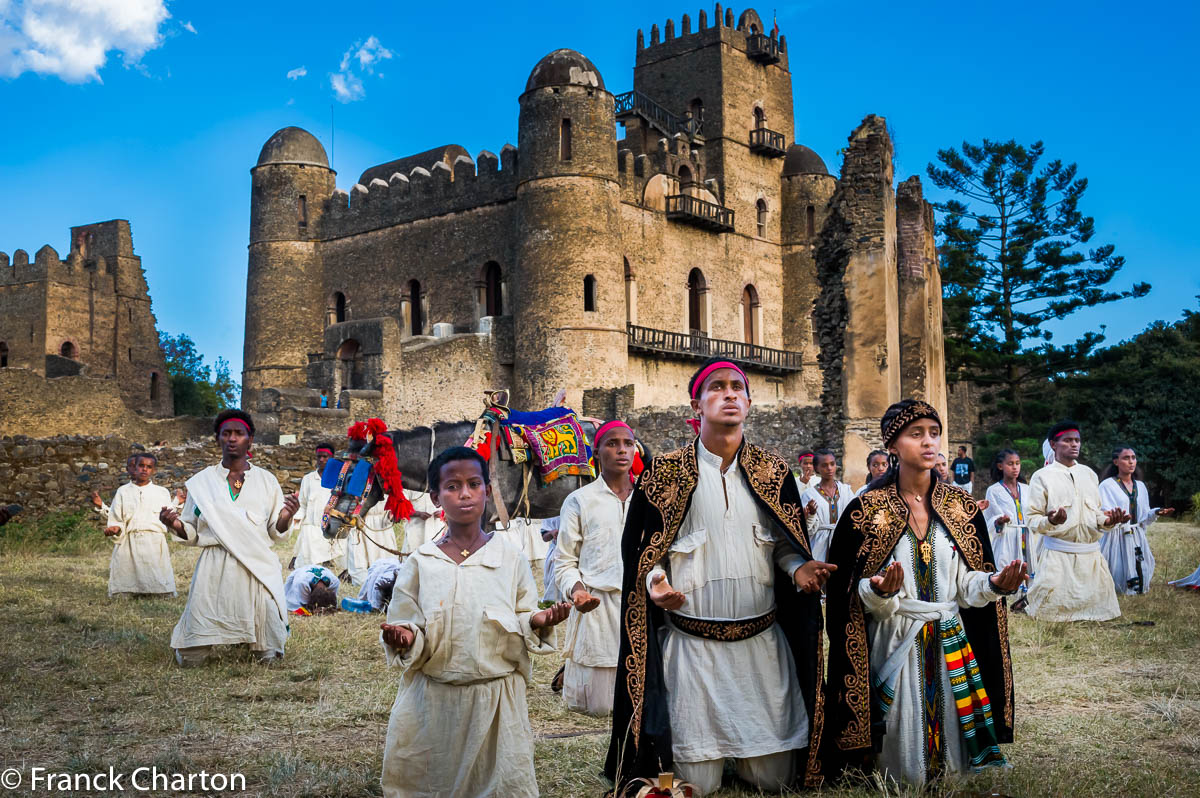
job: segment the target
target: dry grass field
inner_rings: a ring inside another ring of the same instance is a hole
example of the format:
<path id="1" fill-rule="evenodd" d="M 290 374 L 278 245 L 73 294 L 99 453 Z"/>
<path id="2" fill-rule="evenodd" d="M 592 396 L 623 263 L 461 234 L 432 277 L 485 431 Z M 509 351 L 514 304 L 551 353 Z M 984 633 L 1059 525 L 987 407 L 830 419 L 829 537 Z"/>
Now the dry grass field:
<path id="1" fill-rule="evenodd" d="M 174 546 L 174 560 L 181 596 L 168 600 L 107 600 L 108 545 L 94 520 L 58 517 L 0 528 L 0 604 L 5 646 L 0 684 L 0 768 L 42 768 L 73 773 L 155 766 L 161 771 L 243 773 L 248 796 L 378 796 L 383 738 L 397 678 L 384 667 L 377 640 L 378 617 L 348 614 L 294 619 L 284 664 L 266 669 L 233 652 L 198 670 L 173 667 L 168 636 L 181 611 L 197 551 Z M 1123 618 L 1104 624 L 1051 625 L 1016 616 L 1011 628 L 1017 695 L 1017 744 L 1006 747 L 1012 768 L 929 789 L 927 795 L 1094 796 L 1200 796 L 1200 594 L 1167 589 L 1164 581 L 1186 575 L 1200 563 L 1200 525 L 1160 521 L 1150 535 L 1159 566 L 1149 596 L 1122 598 Z M 600 796 L 604 788 L 597 776 L 607 741 L 605 722 L 568 713 L 547 686 L 560 658 L 537 658 L 530 700 L 540 790 L 543 796 Z M 829 796 L 912 795 L 916 792 L 867 781 L 822 791 Z M 754 795 L 730 787 L 719 795 Z"/>

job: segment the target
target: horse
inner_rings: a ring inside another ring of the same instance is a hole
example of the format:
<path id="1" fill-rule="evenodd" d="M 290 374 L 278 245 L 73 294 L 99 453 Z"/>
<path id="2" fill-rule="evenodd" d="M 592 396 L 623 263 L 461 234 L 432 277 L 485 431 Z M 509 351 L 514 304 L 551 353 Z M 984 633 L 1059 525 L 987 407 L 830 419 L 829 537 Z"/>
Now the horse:
<path id="1" fill-rule="evenodd" d="M 589 482 L 591 478 L 564 476 L 545 484 L 540 477 L 526 471 L 534 468 L 531 464 L 521 465 L 494 453 L 489 462 L 493 497 L 488 506 L 488 519 L 503 518 L 497 508 L 497 499 L 502 500 L 508 512 L 531 518 L 550 518 L 558 515 L 563 502 L 570 493 Z M 386 432 L 402 476 L 402 488 L 428 493 L 428 466 L 437 453 L 449 447 L 465 445 L 475 430 L 476 421 L 438 422 L 433 425 Z M 372 438 L 368 440 L 351 440 L 345 461 L 368 464 L 366 493 L 361 496 L 350 491 L 335 494 L 332 507 L 327 510 L 322 532 L 326 538 L 344 538 L 366 513 L 383 498 L 384 490 L 368 458 L 377 457 L 382 443 Z M 596 425 L 592 420 L 579 418 L 579 422 L 589 442 L 594 439 Z M 326 469 L 343 467 L 331 460 Z M 517 504 L 523 493 L 525 499 Z"/>

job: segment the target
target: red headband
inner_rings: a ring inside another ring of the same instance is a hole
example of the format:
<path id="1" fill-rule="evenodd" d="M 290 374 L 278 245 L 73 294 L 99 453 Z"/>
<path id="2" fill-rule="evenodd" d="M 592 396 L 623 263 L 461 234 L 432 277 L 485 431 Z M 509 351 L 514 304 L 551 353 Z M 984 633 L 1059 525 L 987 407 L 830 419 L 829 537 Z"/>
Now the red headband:
<path id="1" fill-rule="evenodd" d="M 721 369 L 731 369 L 737 372 L 741 376 L 743 381 L 746 385 L 748 394 L 748 380 L 743 370 L 734 363 L 726 361 L 718 361 L 705 368 L 697 377 L 693 384 L 691 399 L 697 399 L 699 394 L 703 387 L 704 382 L 711 373 Z"/>
<path id="2" fill-rule="evenodd" d="M 1052 441 L 1056 441 L 1063 436 L 1069 433 L 1075 432 L 1073 433 L 1080 434 L 1080 430 L 1073 428 L 1059 431 L 1053 438 Z"/>
<path id="3" fill-rule="evenodd" d="M 241 425 L 247 434 L 252 434 L 248 424 L 243 420 L 237 417 L 228 419 L 220 425 L 219 432 L 231 424 L 235 424 Z"/>
<path id="4" fill-rule="evenodd" d="M 798 456 L 798 460 L 801 461 L 808 459 L 814 459 L 814 454 L 809 452 L 805 452 Z"/>
<path id="5" fill-rule="evenodd" d="M 319 447 L 314 451 L 319 452 L 326 452 L 333 456 L 335 452 L 331 448 L 322 446 L 323 447 Z"/>
<path id="6" fill-rule="evenodd" d="M 602 425 L 596 432 L 593 439 L 594 443 L 598 447 L 603 436 L 614 429 L 623 428 L 633 434 L 632 428 L 624 422 L 619 420 L 614 420 Z"/>

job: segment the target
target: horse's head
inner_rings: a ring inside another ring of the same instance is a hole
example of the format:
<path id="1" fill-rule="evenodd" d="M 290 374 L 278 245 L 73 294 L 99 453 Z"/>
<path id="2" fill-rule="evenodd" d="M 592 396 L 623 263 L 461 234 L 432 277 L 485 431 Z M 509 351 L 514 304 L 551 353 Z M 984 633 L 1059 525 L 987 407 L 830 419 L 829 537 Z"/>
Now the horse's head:
<path id="1" fill-rule="evenodd" d="M 322 477 L 322 485 L 331 489 L 331 497 L 326 507 L 322 523 L 323 536 L 328 539 L 345 538 L 351 530 L 362 525 L 362 520 L 375 504 L 387 497 L 387 510 L 394 519 L 407 519 L 411 513 L 411 503 L 404 496 L 392 441 L 385 423 L 377 418 L 353 425 L 348 432 L 350 440 L 347 450 L 341 459 L 329 459 Z"/>

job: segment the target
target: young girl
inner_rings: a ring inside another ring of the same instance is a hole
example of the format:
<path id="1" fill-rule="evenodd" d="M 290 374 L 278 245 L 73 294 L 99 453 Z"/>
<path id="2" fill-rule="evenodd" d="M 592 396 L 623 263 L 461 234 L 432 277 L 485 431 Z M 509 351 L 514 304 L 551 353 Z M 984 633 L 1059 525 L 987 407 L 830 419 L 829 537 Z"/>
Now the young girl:
<path id="1" fill-rule="evenodd" d="M 873 736 L 882 734 L 877 763 L 884 776 L 918 785 L 946 774 L 1005 763 L 997 743 L 1011 741 L 1013 696 L 1005 609 L 999 598 L 1016 590 L 1026 574 L 1023 562 L 995 562 L 981 513 L 967 494 L 938 480 L 935 472 L 941 440 L 941 424 L 936 409 L 925 403 L 907 400 L 891 405 L 881 422 L 881 436 L 895 466 L 870 490 L 849 504 L 833 536 L 829 560 L 838 566 L 826 588 L 830 652 L 827 706 L 835 707 L 824 731 L 841 750 L 826 756 L 847 761 L 870 756 Z"/>
<path id="2" fill-rule="evenodd" d="M 1118 594 L 1134 595 L 1148 592 L 1155 566 L 1155 561 L 1146 536 L 1149 526 L 1161 515 L 1171 514 L 1172 509 L 1152 509 L 1145 483 L 1140 479 L 1141 473 L 1136 452 L 1128 446 L 1118 446 L 1113 450 L 1109 464 L 1102 474 L 1099 489 L 1102 510 L 1118 508 L 1128 512 L 1130 520 L 1104 532 L 1100 543 Z"/>
<path id="3" fill-rule="evenodd" d="M 1032 578 L 1036 557 L 1036 543 L 1032 533 L 1022 535 L 1020 528 L 1026 526 L 1025 509 L 1028 505 L 1028 485 L 1020 480 L 1021 462 L 1019 453 L 1012 449 L 1004 449 L 997 453 L 991 469 L 992 485 L 987 489 L 984 513 L 996 562 L 1000 564 L 1018 560 L 1024 561 Z M 1022 593 L 1026 592 L 1027 586 L 1022 584 Z"/>
<path id="4" fill-rule="evenodd" d="M 528 652 L 551 653 L 550 628 L 566 619 L 571 605 L 565 602 L 538 612 L 535 582 L 524 554 L 480 528 L 491 492 L 486 462 L 474 451 L 457 446 L 442 452 L 432 461 L 428 472 L 431 499 L 444 510 L 447 532 L 441 539 L 422 544 L 400 567 L 381 635 L 388 663 L 405 669 L 389 721 L 381 781 L 386 798 L 501 796 L 536 797 L 538 792 L 533 762 L 533 744 L 525 693 L 532 672 Z"/>

